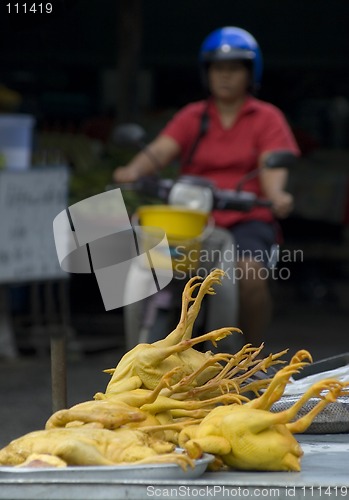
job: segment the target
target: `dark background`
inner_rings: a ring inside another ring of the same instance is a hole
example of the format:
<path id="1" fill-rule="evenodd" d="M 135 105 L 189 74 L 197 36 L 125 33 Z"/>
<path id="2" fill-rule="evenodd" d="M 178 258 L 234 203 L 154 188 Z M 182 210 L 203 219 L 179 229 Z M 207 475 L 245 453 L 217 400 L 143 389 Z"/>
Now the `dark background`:
<path id="1" fill-rule="evenodd" d="M 0 0 L 0 82 L 21 94 L 22 102 L 18 111 L 34 114 L 37 120 L 36 146 L 50 133 L 58 132 L 75 144 L 77 149 L 91 152 L 81 136 L 100 141 L 101 154 L 82 161 L 76 150 L 62 151 L 73 171 L 72 193 L 74 201 L 99 192 L 111 178 L 112 169 L 124 163 L 123 153 L 110 150 L 109 138 L 112 127 L 120 121 L 129 120 L 145 122 L 155 134 L 174 110 L 190 101 L 203 97 L 198 68 L 198 53 L 201 42 L 209 32 L 221 26 L 234 25 L 247 29 L 255 36 L 261 46 L 265 67 L 259 97 L 278 105 L 287 116 L 306 160 L 314 167 L 311 181 L 318 182 L 318 172 L 325 171 L 335 179 L 349 171 L 349 123 L 348 119 L 349 85 L 349 37 L 348 33 L 349 3 L 345 0 L 282 0 L 219 0 L 170 0 L 52 0 L 53 14 L 15 14 L 12 7 L 17 1 Z M 305 260 L 300 268 L 296 263 L 292 270 L 295 288 L 285 298 L 328 307 L 343 302 L 338 296 L 336 285 L 347 281 L 348 260 L 347 227 L 349 209 L 343 207 L 342 217 L 326 217 L 331 211 L 331 203 L 326 214 L 310 218 L 299 212 L 283 223 L 286 244 L 304 248 Z M 72 302 L 74 311 L 85 312 L 87 294 L 90 302 L 88 313 L 98 312 L 106 318 L 95 282 L 90 277 L 72 278 Z M 316 190 L 315 202 L 324 206 L 322 198 L 327 178 Z M 95 327 L 89 317 L 77 325 L 85 331 Z M 310 155 L 320 152 L 316 162 Z M 11 14 L 8 13 L 7 3 L 11 3 Z M 55 148 L 63 148 L 61 140 Z M 337 198 L 335 189 L 330 196 Z M 303 188 L 302 197 L 308 198 Z"/>
<path id="2" fill-rule="evenodd" d="M 197 68 L 197 55 L 202 40 L 212 30 L 223 25 L 236 25 L 251 31 L 259 42 L 263 52 L 265 68 L 260 97 L 271 101 L 278 105 L 296 122 L 300 121 L 299 113 L 305 102 L 312 101 L 314 107 L 337 96 L 349 96 L 349 45 L 347 23 L 349 16 L 349 4 L 344 0 L 279 1 L 275 0 L 230 1 L 222 0 L 214 3 L 210 0 L 173 1 L 165 2 L 157 0 L 123 2 L 115 0 L 53 0 L 53 14 L 15 14 L 7 15 L 7 0 L 1 0 L 0 33 L 0 81 L 23 93 L 25 98 L 23 108 L 44 117 L 64 116 L 68 118 L 83 118 L 92 114 L 112 111 L 104 104 L 102 81 L 104 71 L 118 68 L 120 53 L 135 35 L 132 24 L 134 18 L 129 21 L 128 36 L 120 39 L 124 11 L 130 11 L 137 3 L 140 20 L 138 26 L 141 43 L 137 69 L 151 73 L 151 83 L 147 104 L 152 108 L 177 107 L 202 96 Z M 328 143 L 328 135 L 319 138 Z"/>

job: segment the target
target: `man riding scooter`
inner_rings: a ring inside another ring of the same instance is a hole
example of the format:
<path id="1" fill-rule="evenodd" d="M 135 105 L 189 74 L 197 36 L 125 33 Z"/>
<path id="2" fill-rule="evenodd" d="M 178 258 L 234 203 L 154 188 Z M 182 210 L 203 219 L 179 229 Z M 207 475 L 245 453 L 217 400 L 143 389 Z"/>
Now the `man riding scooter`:
<path id="1" fill-rule="evenodd" d="M 287 168 L 268 169 L 264 167 L 269 157 L 274 151 L 287 150 L 298 156 L 298 147 L 282 112 L 274 106 L 252 96 L 260 86 L 263 64 L 260 49 L 254 37 L 245 30 L 235 27 L 225 27 L 214 31 L 205 38 L 200 49 L 199 58 L 202 81 L 209 94 L 206 100 L 189 104 L 179 111 L 144 151 L 137 154 L 127 166 L 115 169 L 114 179 L 117 183 L 132 182 L 154 173 L 179 157 L 181 165 L 180 174 L 203 176 L 222 189 L 236 189 L 243 178 L 247 179 L 243 188 L 269 200 L 273 208 L 256 207 L 247 213 L 215 210 L 213 214 L 216 225 L 227 230 L 233 235 L 239 273 L 239 313 L 238 326 L 244 331 L 244 341 L 258 346 L 264 339 L 264 332 L 271 318 L 272 304 L 268 281 L 263 273 L 257 272 L 267 265 L 267 257 L 278 236 L 276 218 L 287 217 L 293 206 L 293 196 L 285 191 Z M 261 261 L 260 255 L 265 255 L 265 261 Z"/>

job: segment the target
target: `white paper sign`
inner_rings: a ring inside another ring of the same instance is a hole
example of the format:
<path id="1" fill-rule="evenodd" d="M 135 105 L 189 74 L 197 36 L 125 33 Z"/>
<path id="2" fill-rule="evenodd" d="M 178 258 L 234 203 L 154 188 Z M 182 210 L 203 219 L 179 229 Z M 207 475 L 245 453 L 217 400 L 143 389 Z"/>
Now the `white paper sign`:
<path id="1" fill-rule="evenodd" d="M 62 278 L 67 278 L 67 274 L 62 271 L 58 262 L 53 233 L 53 221 L 57 214 L 67 206 L 67 199 L 69 174 L 67 167 L 42 167 L 20 172 L 0 171 L 0 283 L 13 283 Z"/>

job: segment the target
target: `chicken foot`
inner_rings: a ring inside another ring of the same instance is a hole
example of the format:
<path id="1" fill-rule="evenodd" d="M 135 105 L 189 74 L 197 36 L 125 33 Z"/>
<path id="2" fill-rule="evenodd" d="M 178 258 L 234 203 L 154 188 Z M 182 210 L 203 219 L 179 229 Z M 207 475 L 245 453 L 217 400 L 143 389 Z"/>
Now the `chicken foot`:
<path id="1" fill-rule="evenodd" d="M 286 416 L 288 420 L 286 427 L 293 433 L 304 433 L 318 414 L 330 403 L 336 401 L 339 396 L 349 394 L 343 390 L 347 386 L 335 379 L 326 379 L 315 384 L 307 390 L 297 402 L 289 409 L 283 412 Z M 289 421 L 295 418 L 298 412 L 301 408 L 309 399 L 315 397 L 319 397 L 321 400 L 305 415 L 294 422 Z M 326 390 L 330 392 L 327 393 L 322 397 L 321 392 Z"/>
<path id="2" fill-rule="evenodd" d="M 215 294 L 214 290 L 211 286 L 221 283 L 221 279 L 225 273 L 220 269 L 215 269 L 201 282 L 202 278 L 198 276 L 192 277 L 186 284 L 182 296 L 182 305 L 180 321 L 177 327 L 163 340 L 159 341 L 154 344 L 176 345 L 182 340 L 191 338 L 193 325 L 199 313 L 202 301 L 206 294 L 212 295 Z M 198 294 L 194 297 L 194 292 L 199 288 Z"/>
<path id="3" fill-rule="evenodd" d="M 259 409 L 269 410 L 274 403 L 280 399 L 290 378 L 293 374 L 298 373 L 301 368 L 307 364 L 306 362 L 296 362 L 296 363 L 288 365 L 281 369 L 275 374 L 270 383 L 265 391 L 262 395 L 246 404 L 250 406 L 248 407 Z"/>

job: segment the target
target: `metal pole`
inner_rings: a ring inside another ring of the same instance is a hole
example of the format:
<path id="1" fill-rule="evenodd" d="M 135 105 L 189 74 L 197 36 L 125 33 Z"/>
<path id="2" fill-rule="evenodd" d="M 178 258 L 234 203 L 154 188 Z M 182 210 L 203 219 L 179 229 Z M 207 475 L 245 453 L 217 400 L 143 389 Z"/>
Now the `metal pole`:
<path id="1" fill-rule="evenodd" d="M 64 310 L 65 299 L 61 289 L 62 283 L 58 283 L 59 292 L 57 300 L 58 304 L 56 308 L 53 293 L 53 283 L 49 282 L 45 284 L 45 299 L 48 316 L 53 324 L 51 328 L 50 342 L 51 354 L 51 382 L 52 404 L 52 411 L 55 412 L 61 409 L 67 408 L 67 360 L 66 351 L 67 337 L 66 330 L 67 332 L 66 316 Z M 61 309 L 61 321 L 59 325 L 59 315 L 56 311 Z"/>
<path id="2" fill-rule="evenodd" d="M 8 298 L 8 291 L 6 285 L 0 285 L 0 356 L 10 359 L 16 358 L 18 354 L 17 347 L 11 317 Z"/>
<path id="3" fill-rule="evenodd" d="M 58 336 L 52 335 L 50 340 L 51 352 L 51 375 L 52 407 L 52 411 L 53 413 L 61 409 L 67 408 L 67 377 L 66 354 L 66 340 L 65 336 Z"/>

